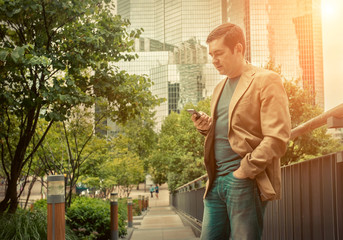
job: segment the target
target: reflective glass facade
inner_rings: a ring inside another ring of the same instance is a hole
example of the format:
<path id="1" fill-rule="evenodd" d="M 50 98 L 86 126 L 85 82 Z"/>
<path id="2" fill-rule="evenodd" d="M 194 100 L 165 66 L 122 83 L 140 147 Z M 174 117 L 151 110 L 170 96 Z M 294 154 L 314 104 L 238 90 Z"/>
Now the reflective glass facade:
<path id="1" fill-rule="evenodd" d="M 131 24 L 130 29 L 138 29 L 143 28 L 144 32 L 142 33 L 141 37 L 155 38 L 155 0 L 117 0 L 117 14 L 120 15 L 125 19 L 129 19 Z"/>
<path id="2" fill-rule="evenodd" d="M 171 44 L 177 44 L 195 37 L 201 41 L 204 44 L 210 30 L 221 23 L 221 0 L 155 0 L 155 33 L 156 31 L 155 39 Z"/>
<path id="3" fill-rule="evenodd" d="M 137 74 L 147 74 L 154 83 L 151 90 L 153 94 L 166 99 L 166 101 L 156 108 L 156 113 L 157 131 L 160 129 L 163 119 L 172 112 L 178 112 L 183 109 L 184 105 L 189 102 L 195 104 L 199 101 L 211 95 L 214 87 L 222 77 L 217 72 L 209 61 L 207 46 L 205 42 L 208 34 L 211 30 L 222 22 L 223 18 L 222 10 L 225 9 L 226 16 L 226 8 L 222 8 L 224 1 L 214 0 L 117 0 L 117 13 L 123 17 L 130 20 L 132 29 L 139 28 L 143 28 L 144 32 L 139 39 L 135 41 L 135 51 L 139 57 L 137 60 L 129 62 L 122 62 L 115 64 L 122 69 Z"/>
<path id="4" fill-rule="evenodd" d="M 152 88 L 153 94 L 168 100 L 157 108 L 157 116 L 158 130 L 163 119 L 172 111 L 179 112 L 186 102 L 195 102 L 211 95 L 216 84 L 225 77 L 219 75 L 211 63 L 205 41 L 210 31 L 223 22 L 229 21 L 237 24 L 244 29 L 246 37 L 246 59 L 255 65 L 263 67 L 270 60 L 281 66 L 283 75 L 288 79 L 300 77 L 304 87 L 316 96 L 315 104 L 324 105 L 322 43 L 321 29 L 320 0 L 178 0 L 117 0 L 117 13 L 130 20 L 132 29 L 143 28 L 144 31 L 140 39 L 135 41 L 135 50 L 139 57 L 136 61 L 118 63 L 119 67 L 132 73 L 149 75 L 155 84 Z"/>
<path id="5" fill-rule="evenodd" d="M 157 67 L 151 69 L 150 76 L 152 80 L 155 83 L 151 90 L 159 96 L 167 99 L 167 101 L 161 104 L 156 110 L 157 111 L 156 118 L 158 124 L 157 128 L 160 129 L 163 119 L 172 112 L 180 112 L 186 103 L 190 103 L 197 104 L 197 102 L 203 99 L 205 86 L 204 66 L 200 64 L 170 64 Z"/>
<path id="6" fill-rule="evenodd" d="M 264 66 L 269 60 L 273 60 L 277 65 L 281 65 L 283 75 L 288 79 L 297 78 L 301 78 L 303 87 L 316 97 L 314 103 L 324 108 L 323 69 L 322 40 L 320 6 L 322 1 L 318 0 L 250 0 L 228 0 L 228 21 L 238 24 L 245 30 L 247 45 L 246 57 L 249 61 L 258 66 Z"/>

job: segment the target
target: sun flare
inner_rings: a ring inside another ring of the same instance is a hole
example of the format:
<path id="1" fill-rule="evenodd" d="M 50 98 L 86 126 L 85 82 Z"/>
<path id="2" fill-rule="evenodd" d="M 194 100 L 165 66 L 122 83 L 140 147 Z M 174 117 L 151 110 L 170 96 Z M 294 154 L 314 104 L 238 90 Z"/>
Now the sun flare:
<path id="1" fill-rule="evenodd" d="M 338 6 L 335 5 L 339 4 L 337 5 L 341 4 L 334 1 L 322 1 L 322 5 L 321 7 L 323 20 L 328 19 L 334 19 L 337 14 Z"/>

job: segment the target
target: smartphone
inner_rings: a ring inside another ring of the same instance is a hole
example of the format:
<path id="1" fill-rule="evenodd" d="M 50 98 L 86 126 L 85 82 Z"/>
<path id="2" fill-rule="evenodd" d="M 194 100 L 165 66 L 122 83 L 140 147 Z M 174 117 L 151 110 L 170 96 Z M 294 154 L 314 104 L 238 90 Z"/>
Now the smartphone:
<path id="1" fill-rule="evenodd" d="M 193 109 L 187 109 L 188 112 L 193 115 L 194 114 L 196 114 L 196 121 L 199 117 L 200 119 L 201 114 L 195 110 Z"/>

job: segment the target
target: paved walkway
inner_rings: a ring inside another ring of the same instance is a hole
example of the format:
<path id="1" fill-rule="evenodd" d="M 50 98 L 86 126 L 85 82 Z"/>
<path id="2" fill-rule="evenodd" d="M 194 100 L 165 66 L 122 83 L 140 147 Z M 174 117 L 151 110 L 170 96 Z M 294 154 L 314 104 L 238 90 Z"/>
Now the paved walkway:
<path id="1" fill-rule="evenodd" d="M 134 240 L 191 240 L 200 239 L 195 237 L 191 227 L 184 225 L 179 216 L 173 209 L 173 207 L 169 206 L 169 191 L 162 186 L 160 190 L 159 196 L 158 200 L 155 195 L 153 198 L 149 198 L 149 207 L 147 211 L 143 214 L 143 217 L 135 217 L 133 220 L 134 227 L 133 232 L 130 239 Z M 131 194 L 134 199 L 138 195 L 143 195 L 150 196 L 150 192 L 139 191 L 135 191 Z"/>

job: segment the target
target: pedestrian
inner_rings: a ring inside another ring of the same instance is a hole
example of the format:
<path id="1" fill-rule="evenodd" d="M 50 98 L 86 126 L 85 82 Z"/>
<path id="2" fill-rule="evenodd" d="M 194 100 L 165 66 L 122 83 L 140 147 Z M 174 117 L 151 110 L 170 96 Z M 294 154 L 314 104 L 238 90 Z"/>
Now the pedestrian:
<path id="1" fill-rule="evenodd" d="M 211 117 L 201 111 L 200 119 L 193 114 L 192 119 L 197 130 L 202 134 L 206 136 L 204 148 L 204 160 L 208 176 L 208 180 L 204 198 L 204 211 L 201 236 L 201 240 L 224 239 L 255 240 L 262 238 L 264 211 L 268 200 L 280 199 L 281 183 L 280 157 L 285 153 L 290 134 L 291 125 L 287 97 L 280 77 L 277 73 L 254 66 L 247 62 L 244 57 L 245 51 L 245 41 L 242 29 L 233 23 L 226 23 L 217 27 L 209 34 L 207 41 L 213 64 L 220 74 L 227 76 L 215 87 L 211 101 Z"/>
<path id="2" fill-rule="evenodd" d="M 151 198 L 153 198 L 153 194 L 155 190 L 156 189 L 152 186 L 154 185 L 151 185 L 150 190 Z"/>
<path id="3" fill-rule="evenodd" d="M 155 188 L 156 197 L 158 200 L 159 196 L 158 197 L 159 194 L 159 188 L 157 184 Z"/>

